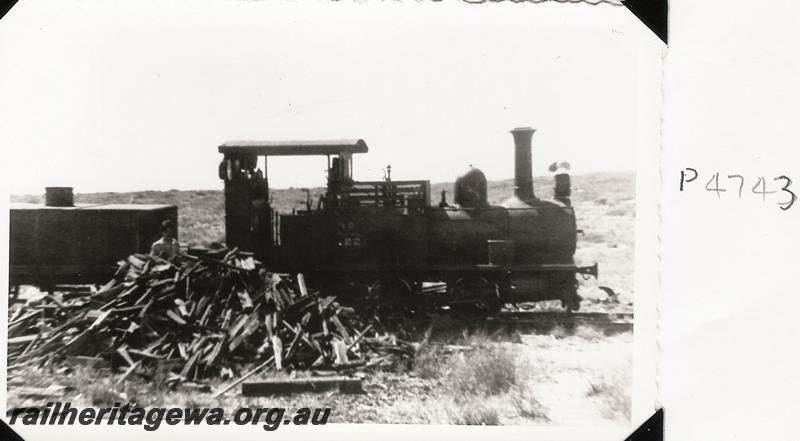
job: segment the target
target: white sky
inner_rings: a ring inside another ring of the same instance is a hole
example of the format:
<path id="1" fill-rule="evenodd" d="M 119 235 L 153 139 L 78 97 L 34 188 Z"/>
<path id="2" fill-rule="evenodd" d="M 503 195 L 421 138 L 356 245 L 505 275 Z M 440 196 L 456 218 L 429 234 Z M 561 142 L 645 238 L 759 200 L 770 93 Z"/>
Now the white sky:
<path id="1" fill-rule="evenodd" d="M 220 157 L 215 147 L 226 140 L 364 138 L 371 152 L 354 158 L 356 179 L 381 179 L 383 166 L 391 162 L 394 178 L 450 181 L 472 164 L 483 169 L 490 180 L 513 177 L 513 144 L 509 129 L 527 125 L 539 129 L 534 136 L 534 174 L 544 174 L 550 161 L 569 160 L 575 173 L 635 169 L 637 96 L 637 33 L 649 32 L 622 6 L 550 3 L 492 4 L 389 2 L 128 1 L 26 1 L 20 2 L 0 24 L 0 143 L 5 149 L 5 177 L 13 193 L 40 193 L 48 185 L 70 185 L 77 192 L 222 188 L 216 170 Z M 269 174 L 272 187 L 323 185 L 324 160 L 301 161 L 279 158 L 271 161 Z"/>

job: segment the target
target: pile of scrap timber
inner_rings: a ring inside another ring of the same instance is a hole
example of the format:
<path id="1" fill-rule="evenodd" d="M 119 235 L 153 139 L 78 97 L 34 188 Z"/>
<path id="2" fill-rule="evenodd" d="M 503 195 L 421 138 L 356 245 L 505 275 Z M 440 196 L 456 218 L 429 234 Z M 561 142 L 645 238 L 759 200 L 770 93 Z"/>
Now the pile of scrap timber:
<path id="1" fill-rule="evenodd" d="M 8 359 L 10 367 L 50 365 L 66 359 L 88 363 L 106 364 L 122 372 L 121 381 L 133 373 L 154 376 L 161 372 L 173 383 L 210 377 L 240 375 L 241 367 L 258 363 L 265 369 L 313 369 L 339 371 L 396 362 L 413 356 L 413 347 L 388 334 L 381 334 L 351 309 L 338 304 L 335 297 L 308 290 L 302 275 L 291 276 L 269 273 L 248 253 L 224 249 L 181 254 L 170 260 L 136 253 L 120 263 L 114 278 L 98 289 L 87 292 L 71 292 L 48 294 L 17 309 L 9 319 Z"/>

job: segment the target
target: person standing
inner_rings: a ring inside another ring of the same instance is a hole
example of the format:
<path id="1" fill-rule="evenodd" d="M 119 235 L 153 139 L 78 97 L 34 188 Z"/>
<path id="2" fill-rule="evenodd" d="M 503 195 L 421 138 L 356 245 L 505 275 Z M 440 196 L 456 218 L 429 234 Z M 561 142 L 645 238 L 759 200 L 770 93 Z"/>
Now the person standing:
<path id="1" fill-rule="evenodd" d="M 176 256 L 180 250 L 180 246 L 175 236 L 175 229 L 174 222 L 168 219 L 161 223 L 161 231 L 162 237 L 151 245 L 151 255 L 154 256 L 166 259 L 170 259 Z"/>
<path id="2" fill-rule="evenodd" d="M 571 180 L 569 172 L 570 170 L 570 164 L 565 161 L 559 162 L 554 162 L 549 167 L 549 171 L 555 173 L 554 199 L 561 202 L 567 206 L 571 206 Z"/>

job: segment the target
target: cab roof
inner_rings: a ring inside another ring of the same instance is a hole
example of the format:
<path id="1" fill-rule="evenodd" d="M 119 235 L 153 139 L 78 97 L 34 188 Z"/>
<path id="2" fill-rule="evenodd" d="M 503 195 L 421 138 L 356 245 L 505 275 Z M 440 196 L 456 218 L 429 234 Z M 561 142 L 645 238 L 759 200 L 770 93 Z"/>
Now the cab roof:
<path id="1" fill-rule="evenodd" d="M 368 153 L 368 147 L 363 139 L 347 139 L 343 140 L 317 140 L 295 141 L 254 141 L 250 140 L 238 141 L 229 141 L 219 146 L 219 152 L 225 154 L 245 154 L 275 156 L 323 155 L 337 155 L 343 153 Z"/>

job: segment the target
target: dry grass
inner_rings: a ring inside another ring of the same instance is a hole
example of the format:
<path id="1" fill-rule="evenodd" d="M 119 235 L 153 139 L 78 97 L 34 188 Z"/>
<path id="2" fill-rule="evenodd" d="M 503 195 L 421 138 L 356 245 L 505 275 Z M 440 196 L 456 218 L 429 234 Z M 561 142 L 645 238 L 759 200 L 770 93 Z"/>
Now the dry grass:
<path id="1" fill-rule="evenodd" d="M 499 344 L 487 342 L 486 334 L 481 333 L 468 337 L 468 343 L 471 350 L 448 355 L 442 347 L 434 344 L 424 344 L 418 349 L 414 363 L 414 371 L 417 376 L 424 379 L 441 379 L 446 378 L 452 396 L 467 399 L 474 397 L 499 395 L 508 391 L 518 383 L 518 376 L 517 357 L 511 350 Z"/>
<path id="2" fill-rule="evenodd" d="M 416 352 L 414 359 L 414 365 L 413 370 L 416 375 L 424 379 L 436 379 L 440 378 L 446 374 L 447 364 L 448 359 L 441 348 L 439 346 L 424 344 Z"/>
<path id="3" fill-rule="evenodd" d="M 529 388 L 515 387 L 509 395 L 512 403 L 520 416 L 529 419 L 541 421 L 549 421 L 545 408 L 535 397 Z"/>
<path id="4" fill-rule="evenodd" d="M 475 396 L 488 396 L 499 395 L 508 391 L 517 384 L 518 378 L 516 357 L 510 350 L 501 346 L 494 345 L 479 347 L 467 354 L 460 354 L 455 359 L 451 358 L 452 372 L 448 379 L 457 397 L 468 400 Z"/>
<path id="5" fill-rule="evenodd" d="M 632 207 L 616 207 L 618 208 L 614 208 L 607 211 L 606 214 L 612 216 L 632 216 L 631 209 L 632 211 Z"/>
<path id="6" fill-rule="evenodd" d="M 501 415 L 507 415 L 510 409 L 523 419 L 544 422 L 548 421 L 545 408 L 535 397 L 532 391 L 525 383 L 525 379 L 530 377 L 529 365 L 522 362 L 516 352 L 506 344 L 492 341 L 491 336 L 483 332 L 477 332 L 471 335 L 465 335 L 461 344 L 469 346 L 471 350 L 448 355 L 440 346 L 429 344 L 424 345 L 418 350 L 414 371 L 420 378 L 438 381 L 443 385 L 444 399 L 435 405 L 439 411 L 429 414 L 425 411 L 423 419 L 427 422 L 436 422 L 444 418 L 447 423 L 469 425 L 502 425 Z"/>
<path id="7" fill-rule="evenodd" d="M 570 332 L 567 328 L 560 324 L 558 324 L 548 333 L 554 338 L 559 340 L 570 336 Z"/>
<path id="8" fill-rule="evenodd" d="M 111 407 L 116 403 L 120 403 L 128 401 L 109 383 L 106 378 L 98 382 L 91 384 L 88 388 L 87 392 L 91 405 L 95 407 Z"/>
<path id="9" fill-rule="evenodd" d="M 478 400 L 467 403 L 463 403 L 457 410 L 459 411 L 451 413 L 451 423 L 461 425 L 500 425 L 500 421 L 499 414 L 497 409 Z"/>
<path id="10" fill-rule="evenodd" d="M 580 325 L 575 328 L 573 332 L 575 336 L 585 340 L 595 342 L 605 338 L 605 334 L 599 329 L 595 327 L 590 326 Z"/>
<path id="11" fill-rule="evenodd" d="M 591 342 L 597 342 L 607 337 L 602 330 L 596 327 L 587 325 L 580 325 L 572 327 L 567 327 L 558 323 L 546 334 L 557 340 L 565 339 L 571 337 L 577 337 L 583 340 Z"/>
<path id="12" fill-rule="evenodd" d="M 587 397 L 592 397 L 600 401 L 601 411 L 604 417 L 615 420 L 620 419 L 629 420 L 631 412 L 631 387 L 629 375 L 624 375 L 619 373 L 612 375 L 602 375 L 589 382 L 589 385 L 586 393 Z"/>

